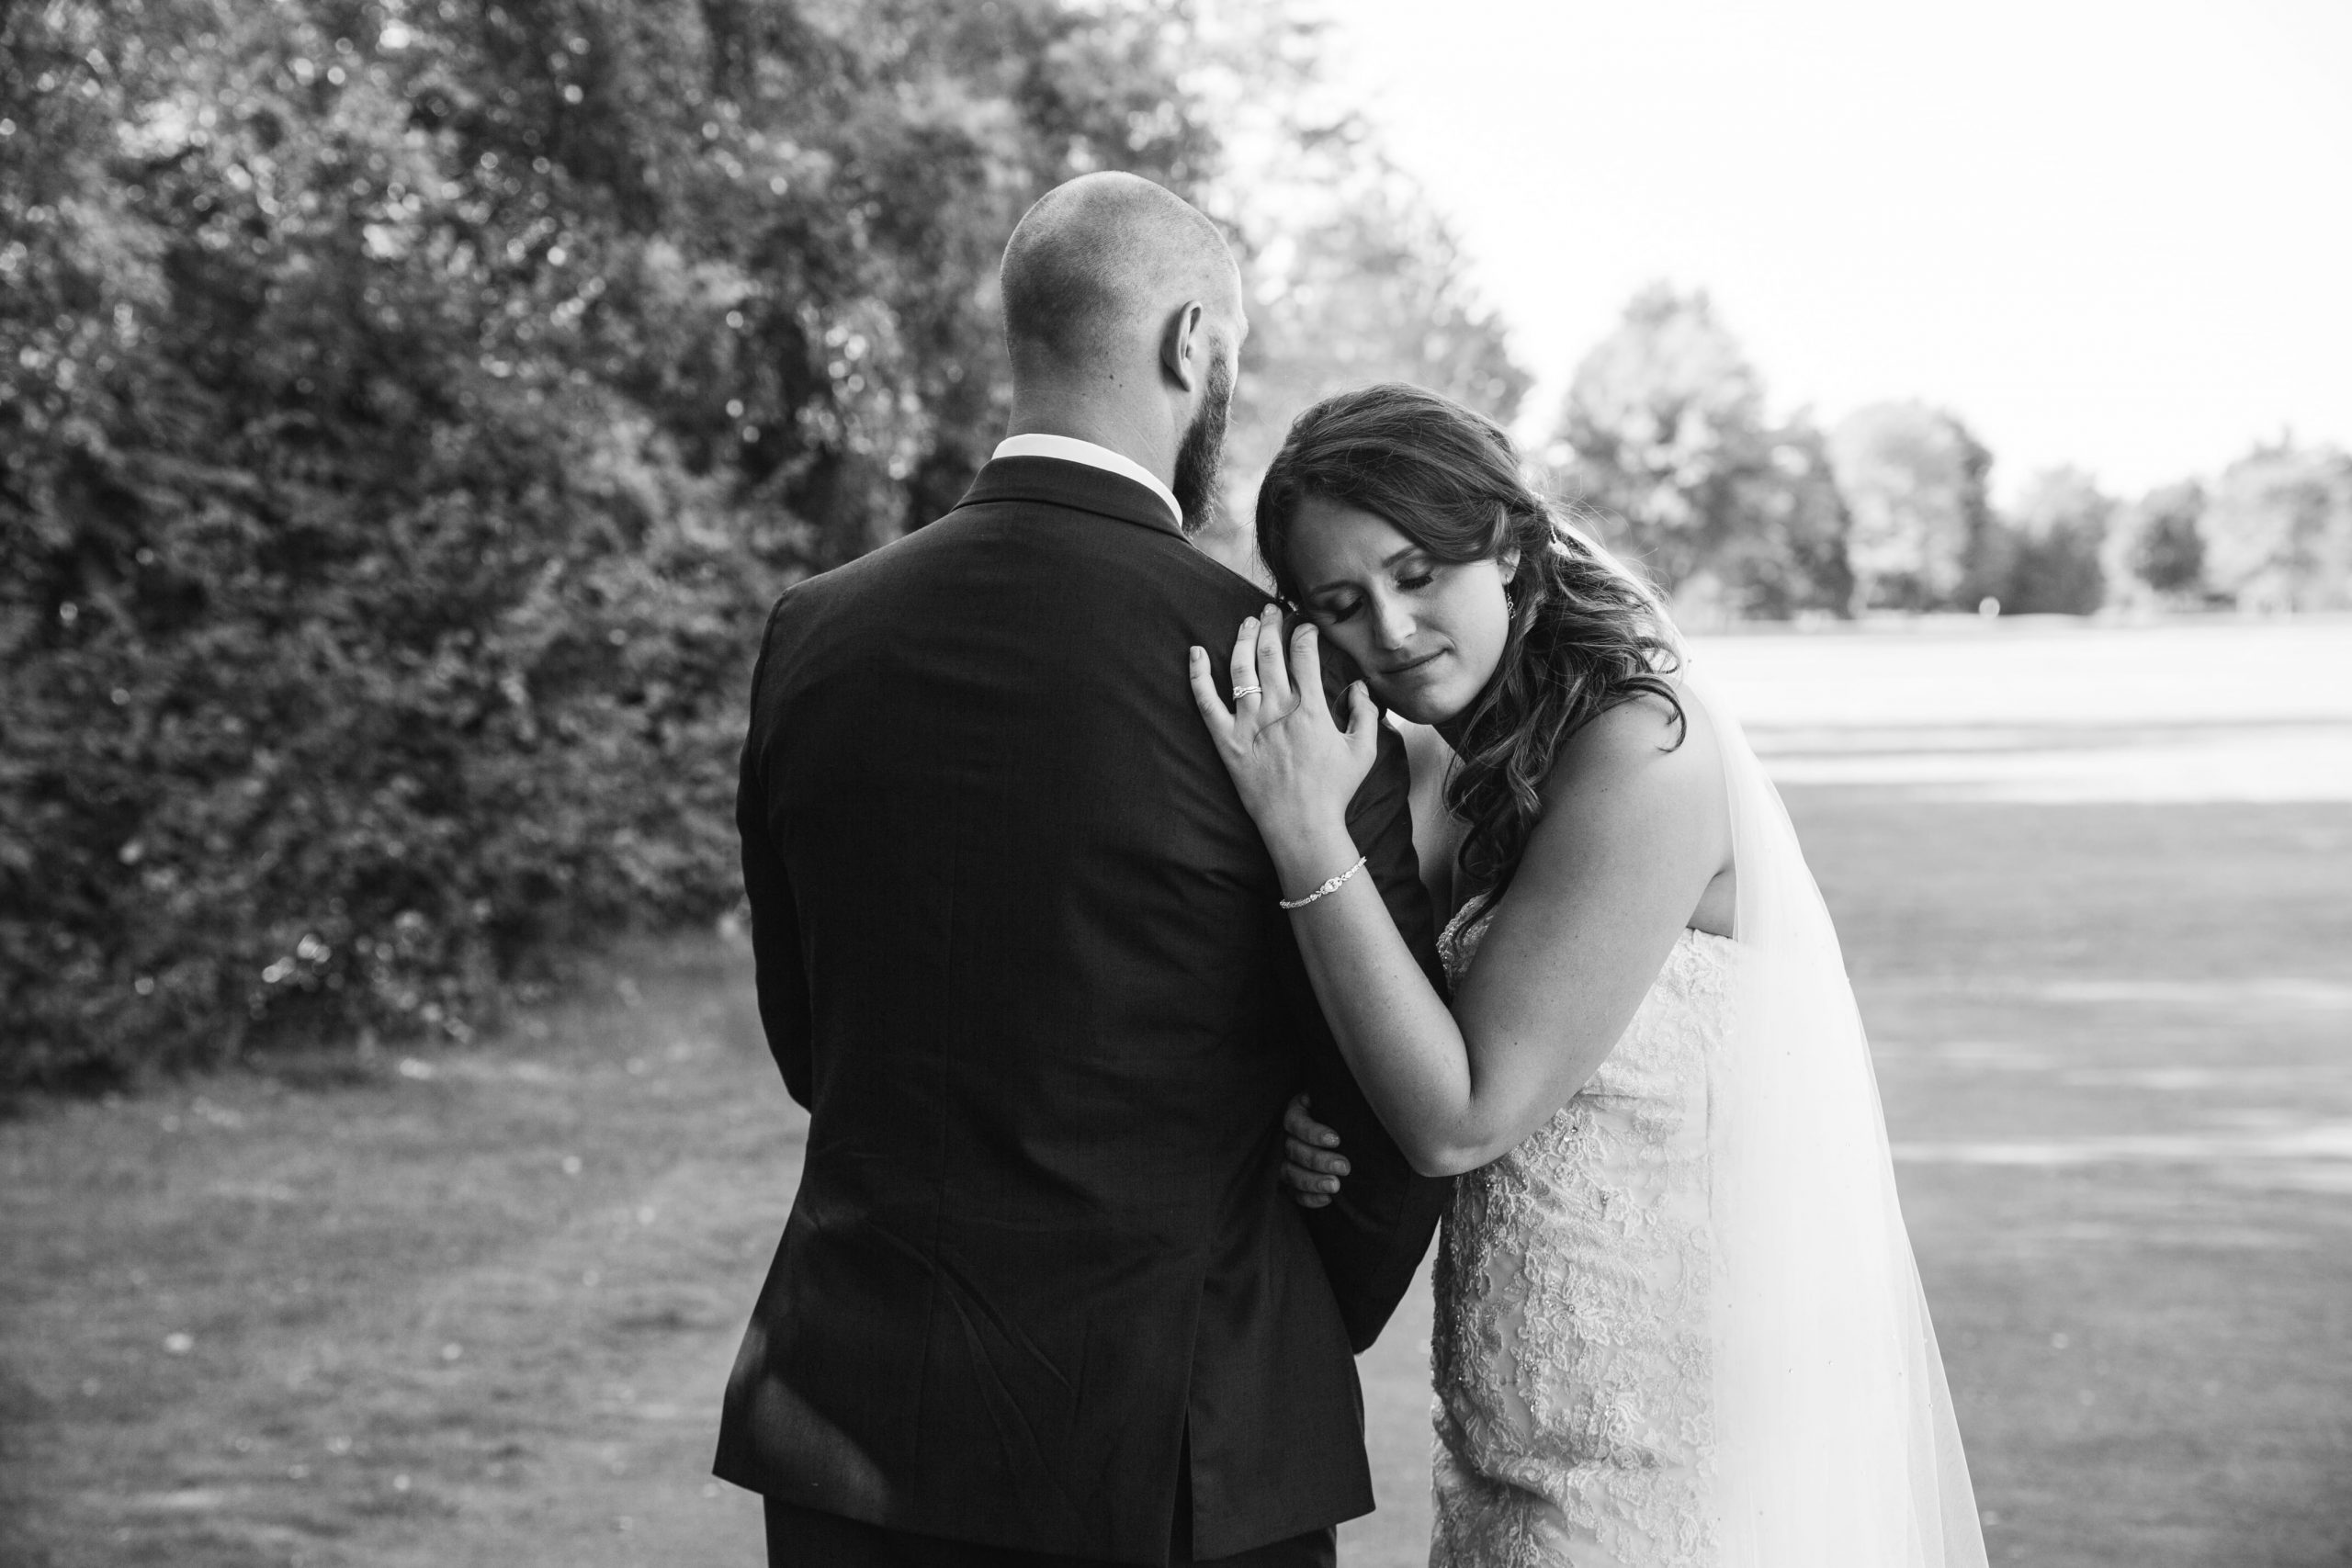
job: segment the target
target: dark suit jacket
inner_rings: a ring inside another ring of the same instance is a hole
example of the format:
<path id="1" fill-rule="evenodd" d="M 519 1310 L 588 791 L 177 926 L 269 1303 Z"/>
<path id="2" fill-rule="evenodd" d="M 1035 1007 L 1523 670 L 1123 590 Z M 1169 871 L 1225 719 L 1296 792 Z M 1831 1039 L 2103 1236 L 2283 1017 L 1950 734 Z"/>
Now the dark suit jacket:
<path id="1" fill-rule="evenodd" d="M 1352 1351 L 1376 1335 L 1424 1254 L 1447 1189 L 1412 1175 L 1349 1080 L 1312 998 L 1267 855 L 1201 725 L 1185 683 L 1188 644 L 1222 651 L 1261 593 L 1187 543 L 1144 486 L 1086 466 L 1028 457 L 991 462 L 949 516 L 853 564 L 795 586 L 775 606 L 756 673 L 739 808 L 763 1024 L 790 1093 L 812 1112 L 802 1184 L 729 1386 L 716 1472 L 763 1494 L 899 1529 L 1048 1552 L 1159 1563 L 1165 1556 L 1188 1435 L 1194 1551 L 1211 1558 L 1329 1525 L 1372 1508 Z M 1402 750 L 1385 731 L 1381 761 L 1351 813 L 1359 845 L 1408 940 L 1433 967 L 1428 905 L 1414 868 Z M 1343 1202 L 1308 1215 L 1277 1189 L 1281 1111 L 1305 1085 L 1354 1165 Z"/>

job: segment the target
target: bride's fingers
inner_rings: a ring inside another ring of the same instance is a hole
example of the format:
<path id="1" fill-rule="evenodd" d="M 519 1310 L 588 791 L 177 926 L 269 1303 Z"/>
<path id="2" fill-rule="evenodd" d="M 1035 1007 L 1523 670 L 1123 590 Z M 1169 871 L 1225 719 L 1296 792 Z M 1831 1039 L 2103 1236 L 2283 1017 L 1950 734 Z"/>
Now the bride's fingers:
<path id="1" fill-rule="evenodd" d="M 1275 705 L 1272 711 L 1278 714 L 1290 712 L 1294 694 L 1284 652 L 1281 608 L 1269 604 L 1265 612 L 1256 618 L 1256 680 L 1262 683 L 1267 700 Z"/>
<path id="2" fill-rule="evenodd" d="M 1370 694 L 1367 683 L 1360 680 L 1351 683 L 1345 694 L 1348 719 L 1344 732 L 1351 749 L 1358 751 L 1377 747 L 1379 711 Z"/>
<path id="3" fill-rule="evenodd" d="M 1257 700 L 1258 694 L 1251 689 L 1262 686 L 1257 669 L 1258 616 L 1244 618 L 1239 625 L 1230 657 L 1228 671 L 1231 688 L 1235 694 L 1235 709 L 1237 716 L 1257 711 L 1245 705 Z"/>
<path id="4" fill-rule="evenodd" d="M 1204 649 L 1195 646 L 1189 649 L 1188 681 L 1204 721 L 1215 739 L 1220 742 L 1230 741 L 1235 728 L 1235 716 L 1227 708 L 1214 684 L 1209 656 Z"/>
<path id="5" fill-rule="evenodd" d="M 1299 705 L 1312 716 L 1329 717 L 1329 711 L 1322 687 L 1319 649 L 1319 635 L 1314 622 L 1303 620 L 1291 635 L 1291 669 L 1297 686 Z"/>

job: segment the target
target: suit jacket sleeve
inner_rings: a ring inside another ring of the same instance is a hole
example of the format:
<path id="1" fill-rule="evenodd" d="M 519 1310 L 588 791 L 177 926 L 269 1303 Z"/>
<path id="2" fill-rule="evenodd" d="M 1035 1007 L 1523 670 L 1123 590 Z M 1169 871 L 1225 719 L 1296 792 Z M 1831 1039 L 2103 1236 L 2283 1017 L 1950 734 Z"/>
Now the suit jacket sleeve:
<path id="1" fill-rule="evenodd" d="M 785 608 L 780 601 L 771 618 L 752 682 L 752 718 L 741 759 L 737 811 L 744 885 L 750 910 L 759 1010 L 764 1032 L 789 1095 L 806 1109 L 811 1102 L 811 1010 L 797 908 L 784 863 L 772 839 L 769 795 L 763 767 L 767 731 L 763 716 L 766 696 L 764 686 L 775 622 Z"/>
<path id="2" fill-rule="evenodd" d="M 1356 1352 L 1371 1346 L 1412 1282 L 1452 1192 L 1451 1179 L 1430 1179 L 1415 1172 L 1374 1113 L 1341 1057 L 1310 989 L 1304 999 L 1303 1036 L 1306 1087 L 1315 1117 L 1338 1133 L 1351 1169 L 1331 1204 L 1304 1213 Z M 1402 935 L 1435 987 L 1445 988 L 1435 951 L 1432 916 L 1411 837 L 1409 779 L 1402 739 L 1383 724 L 1375 766 L 1349 809 L 1350 829 Z"/>

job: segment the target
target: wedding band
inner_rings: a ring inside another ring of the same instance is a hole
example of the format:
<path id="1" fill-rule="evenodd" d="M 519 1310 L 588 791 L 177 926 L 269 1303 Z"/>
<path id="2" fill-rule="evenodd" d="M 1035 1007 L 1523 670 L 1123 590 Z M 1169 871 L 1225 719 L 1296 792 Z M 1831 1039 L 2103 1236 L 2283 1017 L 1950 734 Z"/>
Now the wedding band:
<path id="1" fill-rule="evenodd" d="M 1236 702 L 1248 695 L 1261 694 L 1262 688 L 1259 685 L 1254 684 L 1235 689 L 1234 694 Z"/>

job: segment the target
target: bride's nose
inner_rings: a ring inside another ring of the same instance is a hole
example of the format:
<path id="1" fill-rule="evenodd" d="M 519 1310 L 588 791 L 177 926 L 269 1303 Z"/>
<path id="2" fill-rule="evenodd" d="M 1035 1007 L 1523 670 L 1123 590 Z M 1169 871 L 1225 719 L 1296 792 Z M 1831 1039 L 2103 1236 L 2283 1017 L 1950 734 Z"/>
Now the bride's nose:
<path id="1" fill-rule="evenodd" d="M 1403 604 L 1393 597 L 1382 596 L 1375 608 L 1375 630 L 1385 647 L 1400 650 L 1409 644 L 1416 629 L 1414 621 Z"/>

